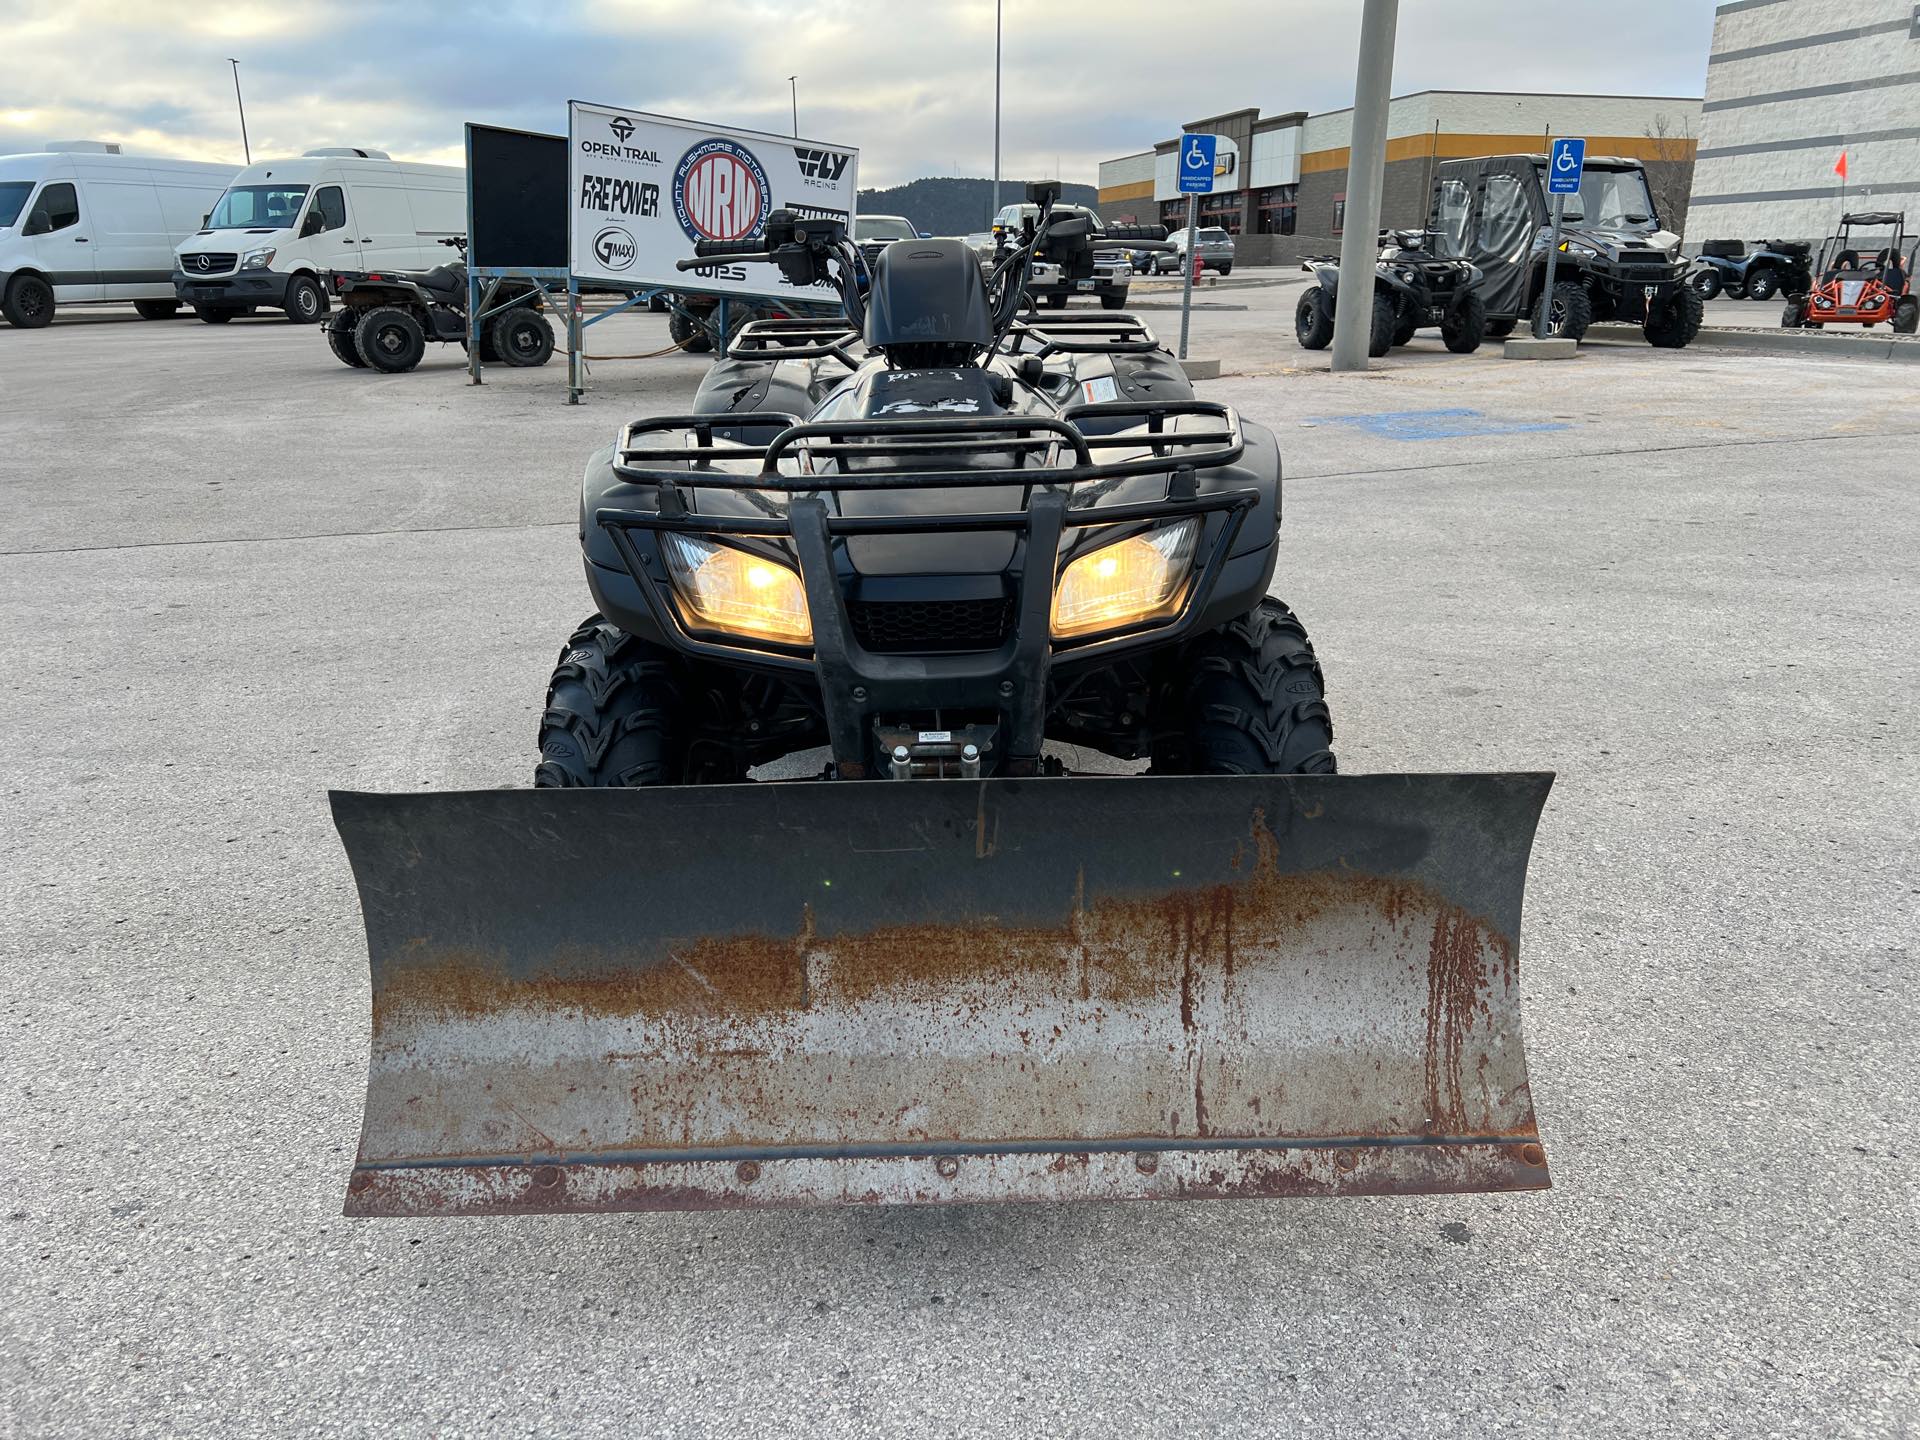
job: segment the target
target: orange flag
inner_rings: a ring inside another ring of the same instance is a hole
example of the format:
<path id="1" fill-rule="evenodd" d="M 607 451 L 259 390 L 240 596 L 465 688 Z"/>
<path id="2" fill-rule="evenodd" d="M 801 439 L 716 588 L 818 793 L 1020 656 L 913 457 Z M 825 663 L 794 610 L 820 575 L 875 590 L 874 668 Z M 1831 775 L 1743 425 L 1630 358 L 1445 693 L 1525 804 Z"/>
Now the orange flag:
<path id="1" fill-rule="evenodd" d="M 1848 177 L 1848 170 L 1847 153 L 1843 150 L 1833 170 L 1845 181 Z"/>

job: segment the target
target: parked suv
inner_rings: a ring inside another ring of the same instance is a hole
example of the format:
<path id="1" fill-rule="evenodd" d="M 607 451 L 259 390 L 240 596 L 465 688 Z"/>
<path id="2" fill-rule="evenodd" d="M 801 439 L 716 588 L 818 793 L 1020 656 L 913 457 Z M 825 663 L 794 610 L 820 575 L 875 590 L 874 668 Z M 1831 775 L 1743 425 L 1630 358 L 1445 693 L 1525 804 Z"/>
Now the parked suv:
<path id="1" fill-rule="evenodd" d="M 1226 230 L 1215 227 L 1201 227 L 1198 232 L 1197 255 L 1203 270 L 1213 270 L 1224 276 L 1231 273 L 1234 257 L 1234 240 Z M 1154 266 L 1156 273 L 1179 273 L 1192 262 L 1189 253 L 1189 231 L 1184 228 L 1170 233 L 1168 239 L 1177 248 L 1172 252 L 1155 257 Z"/>

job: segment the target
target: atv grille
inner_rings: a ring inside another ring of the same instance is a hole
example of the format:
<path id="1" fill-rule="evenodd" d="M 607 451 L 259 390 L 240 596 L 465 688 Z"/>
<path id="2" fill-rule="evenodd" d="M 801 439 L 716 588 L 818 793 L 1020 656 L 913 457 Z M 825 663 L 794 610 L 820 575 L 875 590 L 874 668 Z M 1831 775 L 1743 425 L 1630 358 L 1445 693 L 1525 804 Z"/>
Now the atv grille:
<path id="1" fill-rule="evenodd" d="M 950 601 L 851 601 L 847 611 L 856 637 L 862 647 L 877 653 L 976 651 L 993 649 L 1002 644 L 1012 629 L 1015 602 L 1009 597 Z"/>

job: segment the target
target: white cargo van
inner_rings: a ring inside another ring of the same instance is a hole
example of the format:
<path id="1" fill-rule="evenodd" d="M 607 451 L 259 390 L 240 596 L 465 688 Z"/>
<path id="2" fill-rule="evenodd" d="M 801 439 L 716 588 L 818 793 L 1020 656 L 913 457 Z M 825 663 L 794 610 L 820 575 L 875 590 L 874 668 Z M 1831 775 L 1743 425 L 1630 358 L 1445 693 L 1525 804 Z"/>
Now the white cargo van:
<path id="1" fill-rule="evenodd" d="M 195 228 L 240 167 L 119 154 L 118 145 L 93 141 L 52 143 L 42 152 L 0 157 L 0 314 L 15 327 L 36 328 L 51 322 L 57 305 L 132 301 L 143 318 L 163 319 L 178 309 L 172 275 L 175 245 Z"/>
<path id="2" fill-rule="evenodd" d="M 395 161 L 378 150 L 331 148 L 311 150 L 301 157 L 253 164 L 236 176 L 197 232 L 177 247 L 174 292 L 207 323 L 220 323 L 263 306 L 283 309 L 296 324 L 317 322 L 327 309 L 329 271 L 427 270 L 458 258 L 441 241 L 466 232 L 466 182 L 461 168 Z"/>

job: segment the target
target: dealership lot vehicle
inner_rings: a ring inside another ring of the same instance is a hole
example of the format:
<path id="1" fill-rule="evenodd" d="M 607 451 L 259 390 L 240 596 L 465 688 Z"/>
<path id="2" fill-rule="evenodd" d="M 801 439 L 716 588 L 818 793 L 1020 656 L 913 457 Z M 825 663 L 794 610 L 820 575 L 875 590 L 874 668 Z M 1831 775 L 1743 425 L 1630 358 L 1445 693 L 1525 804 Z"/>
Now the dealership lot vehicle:
<path id="1" fill-rule="evenodd" d="M 1165 236 L 1161 227 L 1108 227 L 1098 214 L 1087 207 L 1065 204 L 1053 207 L 1059 219 L 1084 218 L 1090 223 L 1094 242 L 1091 270 L 1084 274 L 1068 274 L 1050 260 L 1035 261 L 1026 286 L 1027 294 L 1039 308 L 1061 309 L 1076 295 L 1096 295 L 1105 309 L 1119 309 L 1125 306 L 1135 266 L 1128 255 L 1145 247 L 1139 243 L 1151 235 L 1155 240 Z M 991 229 L 998 257 L 1024 237 L 1029 244 L 1041 210 L 1029 201 L 1004 206 L 993 218 Z"/>
<path id="2" fill-rule="evenodd" d="M 1382 248 L 1375 266 L 1373 299 L 1370 314 L 1369 355 L 1382 357 L 1394 346 L 1407 344 L 1421 327 L 1439 327 L 1446 348 L 1453 353 L 1470 353 L 1480 346 L 1487 326 L 1486 307 L 1479 290 L 1483 275 L 1473 263 L 1434 254 L 1434 235 L 1416 230 L 1399 230 L 1382 233 Z M 1328 256 L 1304 260 L 1301 268 L 1315 277 L 1315 283 L 1302 292 L 1295 306 L 1295 335 L 1303 350 L 1322 350 L 1332 343 L 1340 272 L 1338 257 Z"/>
<path id="3" fill-rule="evenodd" d="M 316 323 L 328 310 L 328 272 L 428 271 L 440 262 L 440 243 L 465 231 L 465 173 L 457 167 L 395 162 L 380 151 L 336 147 L 311 150 L 299 158 L 252 164 L 235 177 L 198 232 L 179 244 L 172 279 L 174 294 L 203 321 L 217 324 L 261 308 L 279 308 L 295 323 Z"/>
<path id="4" fill-rule="evenodd" d="M 1688 281 L 1705 302 L 1723 295 L 1727 298 L 1766 301 L 1778 293 L 1794 294 L 1806 292 L 1811 280 L 1811 247 L 1803 241 L 1761 240 L 1749 244 L 1736 240 L 1706 240 Z"/>
<path id="5" fill-rule="evenodd" d="M 1267 592 L 1278 567 L 1279 456 L 1272 433 L 1194 395 L 1176 361 L 1132 317 L 1020 321 L 1029 268 L 1094 243 L 1084 214 L 1055 221 L 1043 187 L 1037 222 L 987 280 L 959 240 L 886 247 L 863 294 L 863 260 L 840 221 L 773 212 L 762 238 L 696 244 L 687 269 L 718 259 L 775 264 L 793 285 L 834 284 L 843 319 L 751 325 L 710 373 L 689 413 L 633 421 L 586 465 L 579 534 L 594 611 L 565 641 L 546 693 L 534 790 L 496 796 L 335 793 L 332 806 L 360 888 L 373 966 L 374 1051 L 348 1213 L 383 1216 L 1056 1199 L 1171 1199 L 1526 1190 L 1548 1183 L 1519 1039 L 1515 952 L 1528 852 L 1550 775 L 1337 776 L 1319 663 L 1300 619 Z M 1047 740 L 1153 765 L 1148 778 L 1066 777 Z M 795 785 L 744 785 L 752 768 L 825 745 L 823 777 Z M 1169 952 L 1165 925 L 1226 926 L 1234 933 Z M 660 897 L 631 906 L 640 843 Z M 726 883 L 737 864 L 756 876 L 750 894 Z"/>
<path id="6" fill-rule="evenodd" d="M 0 316 L 17 329 L 48 325 L 61 305 L 132 302 L 143 319 L 163 319 L 178 309 L 169 275 L 174 245 L 197 226 L 239 167 L 126 155 L 97 142 L 57 143 L 41 153 L 0 156 Z"/>
<path id="7" fill-rule="evenodd" d="M 1224 276 L 1232 272 L 1235 249 L 1233 238 L 1226 230 L 1216 227 L 1200 227 L 1196 243 L 1185 228 L 1171 232 L 1167 239 L 1176 248 L 1171 252 L 1153 256 L 1154 273 L 1179 273 L 1191 263 L 1190 256 L 1197 254 L 1203 270 L 1212 270 Z"/>
<path id="8" fill-rule="evenodd" d="M 1702 297 L 1687 283 L 1688 263 L 1679 255 L 1679 237 L 1662 228 L 1641 163 L 1632 159 L 1588 157 L 1577 195 L 1567 195 L 1552 295 L 1545 293 L 1552 210 L 1545 186 L 1546 155 L 1519 154 L 1443 161 L 1435 173 L 1429 222 L 1437 254 L 1470 260 L 1483 271 L 1482 293 L 1489 319 L 1488 333 L 1499 337 L 1544 314 L 1550 335 L 1579 340 L 1596 319 L 1639 322 L 1649 343 L 1659 348 L 1682 348 L 1694 338 L 1702 321 Z"/>
<path id="9" fill-rule="evenodd" d="M 1636 342 L 1533 368 L 1416 345 L 1378 362 L 1370 379 L 1332 376 L 1287 333 L 1302 275 L 1197 322 L 1228 375 L 1194 390 L 1282 437 L 1286 597 L 1313 625 L 1346 772 L 1559 768 L 1532 862 L 1523 928 L 1526 1054 L 1556 1188 L 1519 1196 L 1408 1197 L 1341 1206 L 1090 1204 L 362 1223 L 338 1218 L 365 1096 L 369 990 L 360 916 L 322 791 L 524 788 L 557 638 L 580 618 L 580 460 L 634 414 L 688 412 L 711 366 L 694 356 L 598 367 L 585 405 L 557 404 L 551 371 L 498 370 L 476 389 L 450 364 L 386 385 L 356 383 L 297 328 L 104 323 L 0 334 L 0 467 L 11 487 L 0 601 L 11 643 L 0 940 L 9 1043 L 0 1046 L 9 1420 L 22 1436 L 180 1432 L 351 1434 L 374 1426 L 448 1434 L 725 1432 L 777 1408 L 822 1433 L 1142 1434 L 1178 1414 L 1223 1437 L 1296 1429 L 1446 1435 L 1648 1433 L 1888 1436 L 1912 1408 L 1914 1368 L 1875 1338 L 1911 1305 L 1915 1163 L 1903 1119 L 1919 1106 L 1907 867 L 1919 761 L 1910 724 L 1919 536 L 1906 367 L 1689 349 L 1684 366 Z M 144 464 L 103 537 L 96 505 L 102 414 Z M 603 348 L 641 354 L 665 345 L 665 316 L 611 320 Z M 273 485 L 235 462 L 278 434 Z M 120 687 L 74 726 L 76 683 Z M 1069 745 L 1054 750 L 1073 770 L 1130 767 Z M 818 751 L 758 773 L 817 776 Z M 1479 1374 L 1450 1385 L 1467 1333 Z"/>
<path id="10" fill-rule="evenodd" d="M 464 257 L 464 236 L 446 243 L 462 252 L 462 261 L 423 272 L 331 272 L 327 282 L 337 305 L 321 323 L 331 351 L 345 365 L 388 373 L 405 372 L 420 364 L 428 342 L 468 344 L 468 277 Z M 555 338 L 545 313 L 545 292 L 528 282 L 502 281 L 493 291 L 494 314 L 487 318 L 481 332 L 481 358 L 517 367 L 543 366 L 553 353 Z"/>
<path id="11" fill-rule="evenodd" d="M 1920 328 L 1920 297 L 1914 294 L 1912 276 L 1915 263 L 1920 261 L 1920 243 L 1906 234 L 1904 212 L 1861 212 L 1844 215 L 1840 230 L 1823 243 L 1817 267 L 1818 278 L 1805 291 L 1791 295 L 1783 312 L 1782 327 L 1821 329 L 1831 325 L 1859 325 L 1867 329 L 1884 322 L 1896 333 L 1913 334 Z M 1885 241 L 1876 250 L 1875 239 Z M 1887 232 L 1875 238 L 1872 231 Z"/>

